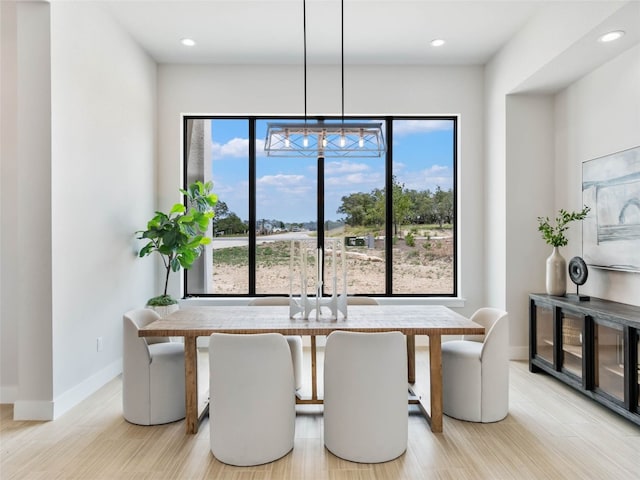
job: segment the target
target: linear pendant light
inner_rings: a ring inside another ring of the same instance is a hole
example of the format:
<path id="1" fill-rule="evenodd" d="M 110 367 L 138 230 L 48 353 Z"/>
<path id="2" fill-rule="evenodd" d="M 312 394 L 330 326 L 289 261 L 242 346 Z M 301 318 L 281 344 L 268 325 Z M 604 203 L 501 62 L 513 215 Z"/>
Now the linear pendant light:
<path id="1" fill-rule="evenodd" d="M 368 122 L 345 122 L 344 115 L 344 0 L 341 0 L 341 116 L 341 122 L 309 121 L 307 117 L 307 73 L 306 18 L 306 0 L 303 0 L 304 73 L 304 122 L 268 123 L 264 149 L 267 156 L 282 157 L 379 157 L 385 153 L 385 143 L 382 131 L 382 123 Z"/>

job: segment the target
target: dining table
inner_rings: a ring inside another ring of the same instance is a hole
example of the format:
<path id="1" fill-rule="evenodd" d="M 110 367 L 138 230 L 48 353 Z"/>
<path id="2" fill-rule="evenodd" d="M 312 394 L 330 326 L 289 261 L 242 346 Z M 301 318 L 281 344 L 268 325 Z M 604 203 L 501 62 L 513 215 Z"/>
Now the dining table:
<path id="1" fill-rule="evenodd" d="M 198 357 L 197 338 L 218 333 L 242 334 L 277 333 L 285 335 L 310 336 L 312 372 L 312 398 L 296 397 L 297 404 L 322 404 L 322 399 L 317 395 L 316 368 L 316 337 L 326 336 L 337 330 L 356 332 L 383 332 L 398 331 L 410 338 L 423 335 L 428 337 L 430 400 L 428 406 L 422 397 L 412 394 L 411 386 L 408 382 L 409 393 L 408 402 L 417 404 L 429 422 L 432 432 L 438 433 L 443 431 L 443 409 L 441 344 L 443 335 L 471 335 L 484 334 L 484 327 L 445 306 L 437 305 L 353 305 L 348 307 L 346 317 L 331 318 L 318 315 L 314 312 L 306 319 L 290 317 L 289 306 L 215 306 L 184 307 L 139 329 L 139 336 L 184 337 L 186 433 L 197 434 L 200 421 L 208 412 L 208 401 L 198 403 Z"/>

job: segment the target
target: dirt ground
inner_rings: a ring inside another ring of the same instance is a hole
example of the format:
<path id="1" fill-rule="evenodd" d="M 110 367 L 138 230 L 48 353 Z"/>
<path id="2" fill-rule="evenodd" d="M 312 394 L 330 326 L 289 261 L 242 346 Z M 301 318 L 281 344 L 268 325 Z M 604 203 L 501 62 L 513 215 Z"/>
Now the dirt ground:
<path id="1" fill-rule="evenodd" d="M 447 294 L 453 292 L 453 244 L 451 236 L 434 238 L 416 238 L 414 246 L 407 245 L 403 239 L 399 239 L 394 246 L 393 255 L 395 268 L 393 277 L 394 293 L 405 294 Z M 370 249 L 363 247 L 351 248 L 347 249 L 347 294 L 384 294 L 384 281 L 385 271 L 383 241 L 377 241 L 375 248 Z M 245 294 L 248 290 L 248 266 L 223 265 L 215 265 L 213 279 L 213 292 L 219 294 Z M 289 293 L 289 266 L 287 262 L 262 267 L 258 266 L 256 273 L 256 282 L 257 294 L 278 294 Z M 325 286 L 325 293 L 332 293 L 332 280 L 328 279 L 329 284 Z M 341 294 L 342 286 L 341 274 L 336 288 Z M 295 293 L 299 294 L 299 282 L 294 288 Z"/>

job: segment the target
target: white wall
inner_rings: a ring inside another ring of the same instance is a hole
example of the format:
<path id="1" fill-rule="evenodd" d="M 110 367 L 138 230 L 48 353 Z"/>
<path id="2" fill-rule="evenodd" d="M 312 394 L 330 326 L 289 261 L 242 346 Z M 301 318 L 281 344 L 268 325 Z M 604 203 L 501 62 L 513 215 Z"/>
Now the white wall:
<path id="1" fill-rule="evenodd" d="M 2 348 L 2 392 L 15 394 L 1 401 L 15 401 L 14 417 L 18 419 L 54 419 L 121 372 L 123 312 L 142 305 L 154 293 L 155 265 L 137 258 L 134 231 L 143 227 L 155 209 L 157 172 L 156 153 L 156 64 L 96 5 L 73 2 L 19 2 L 15 8 L 16 61 L 12 62 L 17 96 L 13 117 L 18 142 L 8 149 L 16 155 L 6 158 L 4 141 L 11 129 L 6 125 L 3 107 L 2 220 L 2 340 L 16 344 L 18 349 Z M 10 208 L 5 208 L 6 195 L 16 191 Z M 103 337 L 103 350 L 97 353 L 96 338 Z M 3 25 L 9 8 L 3 4 Z M 5 79 L 5 59 L 3 54 L 3 75 Z M 5 340 L 5 331 L 12 335 Z"/>
<path id="2" fill-rule="evenodd" d="M 559 204 L 573 210 L 581 209 L 582 203 L 581 181 L 582 177 L 582 162 L 630 148 L 640 146 L 640 44 L 630 49 L 578 81 L 557 95 L 555 100 L 556 158 L 564 160 L 557 163 L 555 193 Z M 640 306 L 640 273 L 623 273 L 591 268 L 588 279 L 581 292 L 597 297 Z M 580 229 L 570 229 L 569 234 L 570 244 L 564 250 L 565 259 L 582 254 Z M 570 283 L 568 291 L 574 286 Z"/>
<path id="3" fill-rule="evenodd" d="M 3 91 L 3 107 L 8 104 L 9 112 L 3 112 L 3 148 L 2 171 L 3 175 L 2 242 L 3 275 L 2 290 L 2 331 L 10 336 L 3 338 L 3 346 L 10 342 L 13 346 L 2 352 L 2 363 L 10 368 L 8 373 L 3 367 L 2 392 L 22 401 L 16 403 L 14 413 L 19 418 L 45 418 L 52 414 L 52 357 L 51 320 L 52 314 L 50 232 L 51 218 L 50 195 L 51 120 L 50 111 L 51 100 L 49 48 L 49 9 L 46 3 L 11 3 L 2 6 L 3 22 L 11 25 L 6 31 L 3 27 L 3 41 L 14 42 L 15 49 L 9 57 L 2 59 L 3 77 L 10 79 L 11 91 Z M 14 101 L 7 99 L 5 95 L 14 95 Z"/>
<path id="4" fill-rule="evenodd" d="M 528 350 L 528 293 L 545 291 L 545 259 L 551 252 L 539 235 L 536 217 L 554 207 L 554 197 L 545 192 L 554 189 L 554 142 L 553 97 L 549 95 L 509 95 L 506 100 L 505 123 L 506 142 L 505 189 L 505 257 L 506 261 L 504 294 L 506 309 L 510 314 L 510 334 L 511 354 L 512 358 L 527 358 Z"/>
<path id="5" fill-rule="evenodd" d="M 52 3 L 52 198 L 54 393 L 57 415 L 121 372 L 122 340 L 122 314 L 129 309 L 142 306 L 153 293 L 154 263 L 136 258 L 137 242 L 134 232 L 144 227 L 155 209 L 156 159 L 156 65 L 113 20 L 94 6 L 70 2 Z M 104 350 L 97 352 L 97 337 L 102 337 Z"/>
<path id="6" fill-rule="evenodd" d="M 482 167 L 483 137 L 483 72 L 481 67 L 399 67 L 349 66 L 345 71 L 345 115 L 408 115 L 453 114 L 460 115 L 459 129 L 459 155 L 460 235 L 461 296 L 466 299 L 465 313 L 470 313 L 484 301 L 483 282 L 483 217 L 482 206 L 484 173 Z M 176 199 L 176 187 L 180 185 L 181 153 L 181 114 L 296 115 L 304 114 L 302 68 L 293 66 L 219 67 L 204 66 L 163 65 L 159 69 L 159 115 L 161 208 L 168 208 Z M 340 66 L 310 66 L 308 72 L 308 114 L 340 115 Z M 172 294 L 179 296 L 178 276 L 173 275 Z"/>
<path id="7" fill-rule="evenodd" d="M 544 263 L 549 251 L 537 230 L 537 216 L 554 216 L 559 208 L 572 208 L 555 195 L 567 187 L 554 177 L 565 159 L 557 155 L 552 98 L 551 93 L 538 90 L 545 85 L 544 72 L 550 82 L 556 82 L 558 76 L 546 67 L 553 62 L 573 66 L 576 61 L 575 52 L 596 49 L 595 33 L 612 15 L 624 15 L 624 2 L 564 2 L 549 5 L 530 21 L 487 65 L 485 71 L 486 172 L 485 222 L 487 267 L 485 273 L 487 305 L 503 308 L 509 312 L 511 357 L 525 359 L 528 352 L 528 309 L 527 294 L 544 290 Z M 524 86 L 534 77 L 537 91 L 528 92 Z M 573 78 L 568 70 L 562 74 L 565 79 Z"/>
<path id="8" fill-rule="evenodd" d="M 17 14 L 15 2 L 0 2 L 0 9 L 0 145 L 0 217 L 3 221 L 0 225 L 0 257 L 2 261 L 2 268 L 0 272 L 0 402 L 13 402 L 17 395 L 18 375 L 16 362 L 11 360 L 16 359 L 18 354 L 18 323 L 6 320 L 17 311 L 17 295 L 15 277 L 17 273 L 18 257 L 10 253 L 17 250 L 17 233 L 12 226 L 17 224 L 17 212 L 14 205 L 17 194 L 17 127 L 17 94 L 18 90 L 17 75 Z"/>

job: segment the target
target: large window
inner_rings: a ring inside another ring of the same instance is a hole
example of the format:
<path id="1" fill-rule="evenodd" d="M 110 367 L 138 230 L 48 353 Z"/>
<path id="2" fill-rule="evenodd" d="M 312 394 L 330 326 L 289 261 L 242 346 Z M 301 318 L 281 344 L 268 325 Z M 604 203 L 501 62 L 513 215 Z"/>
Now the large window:
<path id="1" fill-rule="evenodd" d="M 387 148 L 385 156 L 373 158 L 345 158 L 267 157 L 263 150 L 268 122 L 300 121 L 296 119 L 244 117 L 186 117 L 184 121 L 185 184 L 198 180 L 212 180 L 219 199 L 213 224 L 213 244 L 186 274 L 186 296 L 284 295 L 290 292 L 289 267 L 291 240 L 305 239 L 309 245 L 325 246 L 324 294 L 332 294 L 330 247 L 336 238 L 346 242 L 347 292 L 351 295 L 400 296 L 456 296 L 456 117 L 405 118 L 395 117 L 357 118 L 358 122 L 374 121 L 383 123 Z"/>

